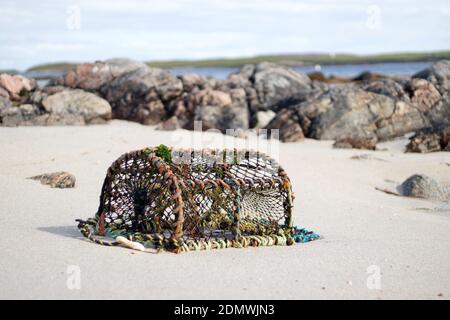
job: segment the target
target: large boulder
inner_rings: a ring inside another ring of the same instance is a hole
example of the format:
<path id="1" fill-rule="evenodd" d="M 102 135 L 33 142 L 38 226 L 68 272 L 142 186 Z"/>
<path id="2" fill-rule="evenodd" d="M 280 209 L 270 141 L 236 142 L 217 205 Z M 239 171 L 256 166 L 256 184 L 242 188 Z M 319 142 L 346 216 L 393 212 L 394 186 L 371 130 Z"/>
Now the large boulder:
<path id="1" fill-rule="evenodd" d="M 250 86 L 254 89 L 257 99 L 254 104 L 258 106 L 252 106 L 252 110 L 258 111 L 258 109 L 266 110 L 270 109 L 274 110 L 278 109 L 278 104 L 290 97 L 302 92 L 311 90 L 311 80 L 307 75 L 299 73 L 288 67 L 272 63 L 265 62 L 255 65 L 246 65 L 239 71 L 230 75 L 227 80 L 228 83 L 246 88 Z"/>
<path id="2" fill-rule="evenodd" d="M 287 108 L 295 111 L 290 116 L 287 125 L 291 126 L 293 121 L 298 123 L 307 137 L 318 139 L 337 140 L 345 139 L 370 141 L 385 140 L 428 126 L 428 121 L 416 107 L 404 101 L 394 99 L 387 95 L 366 91 L 354 85 L 339 85 L 310 96 L 307 100 L 290 106 Z M 277 116 L 268 127 L 274 128 L 274 123 L 278 123 L 281 117 L 286 118 L 286 113 Z M 278 124 L 281 130 L 284 122 Z"/>
<path id="3" fill-rule="evenodd" d="M 75 69 L 69 71 L 61 78 L 56 80 L 51 84 L 63 85 L 72 88 L 78 88 L 90 91 L 98 91 L 104 85 L 116 78 L 126 73 L 139 69 L 146 69 L 149 67 L 143 63 L 127 59 L 110 59 L 105 61 L 97 61 L 94 63 L 85 63 L 77 65 Z"/>
<path id="4" fill-rule="evenodd" d="M 182 81 L 170 73 L 164 70 L 156 68 L 141 68 L 122 75 L 116 78 L 102 88 L 102 93 L 105 99 L 109 101 L 112 107 L 114 117 L 117 118 L 135 121 L 145 124 L 156 124 L 162 121 L 166 116 L 164 104 L 180 96 L 183 91 L 183 85 Z"/>
<path id="5" fill-rule="evenodd" d="M 94 94 L 78 89 L 68 89 L 48 96 L 42 100 L 42 106 L 45 112 L 45 123 L 48 125 L 70 125 L 87 124 L 102 123 L 111 118 L 111 107 L 107 101 Z"/>
<path id="6" fill-rule="evenodd" d="M 254 76 L 254 87 L 262 104 L 269 108 L 275 108 L 279 102 L 296 94 L 300 91 L 308 91 L 310 88 L 311 81 L 307 75 L 299 73 L 290 68 L 270 63 L 261 63 L 256 66 Z"/>

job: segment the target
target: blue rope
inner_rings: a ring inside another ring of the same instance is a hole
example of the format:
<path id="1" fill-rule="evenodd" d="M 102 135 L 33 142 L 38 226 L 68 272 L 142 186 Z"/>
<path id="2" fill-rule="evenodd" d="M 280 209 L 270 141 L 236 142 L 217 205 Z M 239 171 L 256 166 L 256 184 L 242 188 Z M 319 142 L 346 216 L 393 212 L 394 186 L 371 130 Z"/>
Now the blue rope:
<path id="1" fill-rule="evenodd" d="M 304 243 L 316 240 L 320 238 L 321 237 L 317 234 L 304 228 L 299 228 L 296 226 L 294 226 L 294 231 L 293 238 L 296 243 Z"/>

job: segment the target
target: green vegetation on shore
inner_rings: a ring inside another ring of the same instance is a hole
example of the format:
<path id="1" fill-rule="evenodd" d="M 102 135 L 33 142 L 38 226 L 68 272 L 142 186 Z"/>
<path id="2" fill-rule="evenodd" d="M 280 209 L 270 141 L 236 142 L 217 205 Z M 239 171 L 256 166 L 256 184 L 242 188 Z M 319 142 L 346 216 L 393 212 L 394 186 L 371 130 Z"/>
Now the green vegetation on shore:
<path id="1" fill-rule="evenodd" d="M 26 70 L 28 72 L 33 72 L 52 71 L 65 71 L 69 70 L 74 69 L 77 64 L 78 63 L 61 62 L 57 62 L 59 63 L 54 63 L 42 64 L 34 66 Z"/>
<path id="2" fill-rule="evenodd" d="M 352 64 L 373 63 L 396 62 L 431 61 L 442 59 L 450 59 L 450 51 L 439 51 L 435 52 L 392 53 L 369 55 L 338 54 L 334 55 L 326 54 L 295 54 L 273 55 L 265 55 L 243 58 L 224 58 L 197 60 L 146 61 L 149 66 L 162 68 L 185 67 L 239 67 L 245 64 L 253 63 L 257 63 L 265 61 L 294 66 L 303 65 L 312 65 L 319 64 L 323 65 L 332 64 Z M 76 63 L 61 62 L 57 63 L 43 64 L 32 67 L 27 70 L 36 72 L 49 71 L 66 71 L 74 68 Z"/>

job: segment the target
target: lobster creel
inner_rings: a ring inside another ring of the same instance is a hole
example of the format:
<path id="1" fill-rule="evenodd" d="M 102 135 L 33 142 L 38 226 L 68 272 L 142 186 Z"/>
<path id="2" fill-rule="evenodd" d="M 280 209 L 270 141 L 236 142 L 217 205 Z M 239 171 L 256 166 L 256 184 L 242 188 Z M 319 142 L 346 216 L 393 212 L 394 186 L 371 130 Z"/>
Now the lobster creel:
<path id="1" fill-rule="evenodd" d="M 255 151 L 230 149 L 222 150 L 211 150 L 173 149 L 161 145 L 157 147 L 144 149 L 127 153 L 118 158 L 108 169 L 101 192 L 99 208 L 94 218 L 86 220 L 78 220 L 78 227 L 84 236 L 97 243 L 110 246 L 121 245 L 141 251 L 165 250 L 178 253 L 185 251 L 215 249 L 233 247 L 238 248 L 252 246 L 291 245 L 295 242 L 307 242 L 318 238 L 317 234 L 293 227 L 292 214 L 294 196 L 289 178 L 285 172 L 274 159 Z"/>

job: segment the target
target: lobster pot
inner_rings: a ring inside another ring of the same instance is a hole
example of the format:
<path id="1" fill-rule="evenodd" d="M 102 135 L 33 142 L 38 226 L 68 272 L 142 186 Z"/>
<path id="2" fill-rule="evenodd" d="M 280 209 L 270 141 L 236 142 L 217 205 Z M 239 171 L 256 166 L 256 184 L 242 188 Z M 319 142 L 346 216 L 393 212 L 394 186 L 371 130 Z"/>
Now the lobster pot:
<path id="1" fill-rule="evenodd" d="M 104 244 L 117 244 L 113 242 L 107 242 L 107 238 L 122 236 L 141 243 L 146 247 L 160 248 L 176 252 L 203 249 L 282 244 L 292 244 L 292 191 L 290 182 L 285 172 L 274 159 L 258 152 L 231 150 L 198 150 L 168 149 L 161 147 L 149 148 L 124 154 L 109 167 L 101 192 L 99 208 L 94 218 L 85 222 L 81 220 L 79 226 L 85 236 Z"/>

